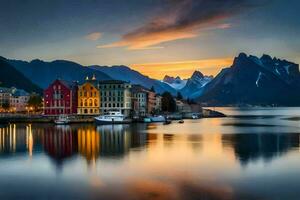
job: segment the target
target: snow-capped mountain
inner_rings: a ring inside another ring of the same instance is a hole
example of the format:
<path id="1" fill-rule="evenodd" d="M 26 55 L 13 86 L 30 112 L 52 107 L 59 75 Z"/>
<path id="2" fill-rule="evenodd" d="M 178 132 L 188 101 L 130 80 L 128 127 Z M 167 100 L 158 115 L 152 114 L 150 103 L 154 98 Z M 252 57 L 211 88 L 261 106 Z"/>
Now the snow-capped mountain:
<path id="1" fill-rule="evenodd" d="M 164 83 L 166 83 L 175 89 L 178 90 L 182 89 L 185 85 L 186 85 L 187 81 L 186 79 L 181 79 L 178 75 L 176 78 L 166 75 L 163 80 Z"/>
<path id="2" fill-rule="evenodd" d="M 191 77 L 192 78 L 189 78 L 186 84 L 180 91 L 180 92 L 185 98 L 189 98 L 192 99 L 198 97 L 202 94 L 204 86 L 210 82 L 213 78 L 212 76 L 205 76 L 199 71 L 195 71 Z"/>
<path id="3" fill-rule="evenodd" d="M 299 91 L 300 87 L 300 78 L 299 65 L 285 60 L 281 60 L 276 58 L 272 58 L 268 55 L 264 55 L 260 58 L 242 53 L 237 57 L 235 58 L 232 67 L 224 69 L 209 83 L 205 86 L 202 94 L 196 99 L 198 100 L 213 105 L 242 105 L 246 104 L 255 105 L 300 105 L 300 95 Z"/>

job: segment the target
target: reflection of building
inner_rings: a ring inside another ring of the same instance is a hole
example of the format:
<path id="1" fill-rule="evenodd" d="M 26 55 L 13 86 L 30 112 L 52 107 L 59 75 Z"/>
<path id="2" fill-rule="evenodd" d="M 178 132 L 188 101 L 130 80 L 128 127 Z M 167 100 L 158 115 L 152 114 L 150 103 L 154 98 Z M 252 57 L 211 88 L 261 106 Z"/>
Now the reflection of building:
<path id="1" fill-rule="evenodd" d="M 37 144 L 33 141 L 38 139 L 40 135 L 38 134 L 33 134 L 31 125 L 27 125 L 26 127 L 18 127 L 18 129 L 16 124 L 11 124 L 3 128 L 0 128 L 0 155 L 4 156 L 6 155 L 13 154 L 15 155 L 24 154 L 28 153 L 31 157 L 33 155 L 33 151 L 39 149 Z"/>
<path id="2" fill-rule="evenodd" d="M 87 76 L 86 82 L 78 87 L 78 107 L 77 112 L 78 114 L 91 115 L 99 114 L 100 112 L 100 98 L 99 85 L 96 80 L 95 76 L 93 76 L 92 80 L 89 80 Z"/>
<path id="3" fill-rule="evenodd" d="M 125 130 L 129 127 L 126 125 L 107 125 L 105 126 L 101 126 L 97 127 L 97 131 L 98 131 L 101 137 L 101 141 L 100 154 L 102 156 L 108 157 L 113 156 L 119 156 L 123 155 L 130 150 L 130 133 Z"/>
<path id="4" fill-rule="evenodd" d="M 254 160 L 261 158 L 266 159 L 264 160 L 269 160 L 276 156 L 279 156 L 293 148 L 299 147 L 299 134 L 260 134 L 244 134 L 228 135 L 226 134 L 222 136 L 223 146 L 229 146 L 233 148 L 236 156 L 242 164 L 247 164 L 249 161 Z"/>
<path id="5" fill-rule="evenodd" d="M 77 153 L 77 138 L 74 133 L 73 133 L 71 128 L 66 127 L 62 126 L 63 127 L 46 127 L 44 132 L 43 139 L 43 145 L 44 149 L 48 154 L 49 155 L 57 161 L 60 162 L 67 158 L 68 158 Z"/>
<path id="6" fill-rule="evenodd" d="M 83 128 L 79 128 L 77 138 L 78 136 L 78 152 L 87 159 L 88 163 L 90 161 L 95 161 L 99 155 L 100 151 L 100 136 L 98 132 L 96 132 L 94 128 L 85 129 Z"/>
<path id="7" fill-rule="evenodd" d="M 71 114 L 73 114 L 77 113 L 77 83 L 73 82 L 74 83 L 69 83 L 65 81 L 59 80 L 55 80 L 44 92 L 44 114 L 47 115 Z"/>
<path id="8" fill-rule="evenodd" d="M 123 81 L 114 80 L 111 80 L 107 81 L 100 81 L 101 100 L 100 111 L 101 113 L 105 113 L 109 111 L 110 110 L 118 110 L 122 112 L 125 116 L 129 116 L 131 111 L 131 91 L 130 93 L 131 84 Z"/>

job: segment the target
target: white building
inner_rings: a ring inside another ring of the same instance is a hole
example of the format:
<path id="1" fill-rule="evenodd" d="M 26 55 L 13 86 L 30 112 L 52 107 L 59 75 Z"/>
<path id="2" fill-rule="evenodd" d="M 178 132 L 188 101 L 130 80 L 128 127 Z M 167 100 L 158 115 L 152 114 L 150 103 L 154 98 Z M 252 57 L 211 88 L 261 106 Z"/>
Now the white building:
<path id="1" fill-rule="evenodd" d="M 13 111 L 18 112 L 22 112 L 26 111 L 26 109 L 28 102 L 30 98 L 30 94 L 25 91 L 21 89 L 19 89 L 13 88 L 12 91 L 10 98 L 10 109 Z"/>
<path id="2" fill-rule="evenodd" d="M 105 113 L 111 110 L 115 110 L 120 111 L 126 116 L 129 116 L 131 112 L 132 105 L 131 96 L 131 84 L 127 82 L 116 80 L 108 80 L 106 81 L 101 81 L 99 82 L 100 94 L 101 98 L 100 111 L 101 113 Z"/>
<path id="3" fill-rule="evenodd" d="M 13 89 L 9 88 L 0 87 L 0 112 L 5 110 L 4 109 L 3 107 L 6 105 L 4 104 L 8 104 L 9 106 L 11 94 L 12 90 Z"/>

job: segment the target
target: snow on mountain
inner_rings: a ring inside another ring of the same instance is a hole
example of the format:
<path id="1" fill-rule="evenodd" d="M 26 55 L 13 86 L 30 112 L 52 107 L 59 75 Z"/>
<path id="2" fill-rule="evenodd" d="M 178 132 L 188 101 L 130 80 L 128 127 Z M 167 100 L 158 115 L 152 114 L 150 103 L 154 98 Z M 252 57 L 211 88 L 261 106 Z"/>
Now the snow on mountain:
<path id="1" fill-rule="evenodd" d="M 189 78 L 186 84 L 180 91 L 181 94 L 186 98 L 194 99 L 195 98 L 199 97 L 202 93 L 204 86 L 210 82 L 213 78 L 212 76 L 205 76 L 199 71 L 195 71 L 191 77 L 192 78 Z"/>
<path id="2" fill-rule="evenodd" d="M 221 71 L 212 81 L 205 85 L 202 93 L 196 100 L 209 105 L 281 105 L 283 106 L 300 105 L 300 95 L 298 92 L 300 88 L 300 78 L 299 65 L 288 61 L 270 57 L 269 55 L 264 55 L 260 58 L 253 56 L 248 56 L 244 53 L 240 53 L 238 57 L 235 58 L 232 66 Z"/>
<path id="3" fill-rule="evenodd" d="M 173 88 L 177 90 L 180 90 L 181 89 L 186 85 L 187 81 L 186 79 L 181 79 L 178 75 L 176 78 L 166 75 L 163 80 L 162 82 L 166 83 L 172 87 Z"/>

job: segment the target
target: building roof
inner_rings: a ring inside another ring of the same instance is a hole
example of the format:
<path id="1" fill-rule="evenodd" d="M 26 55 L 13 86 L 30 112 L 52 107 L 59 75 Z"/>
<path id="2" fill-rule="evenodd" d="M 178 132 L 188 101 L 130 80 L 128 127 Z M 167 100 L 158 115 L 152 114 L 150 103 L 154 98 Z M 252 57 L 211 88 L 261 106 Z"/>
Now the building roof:
<path id="1" fill-rule="evenodd" d="M 144 87 L 145 86 L 137 85 L 132 85 L 131 91 L 135 93 L 140 92 L 148 93 L 149 91 L 150 90 Z"/>
<path id="2" fill-rule="evenodd" d="M 22 89 L 16 89 L 14 90 L 13 90 L 12 94 L 14 97 L 25 96 L 29 96 L 30 94 L 24 90 Z"/>
<path id="3" fill-rule="evenodd" d="M 0 88 L 0 93 L 11 93 L 12 91 L 12 89 L 11 88 L 1 87 Z"/>
<path id="4" fill-rule="evenodd" d="M 125 81 L 119 80 L 102 80 L 104 81 L 99 81 L 99 84 L 128 84 L 130 83 Z"/>

